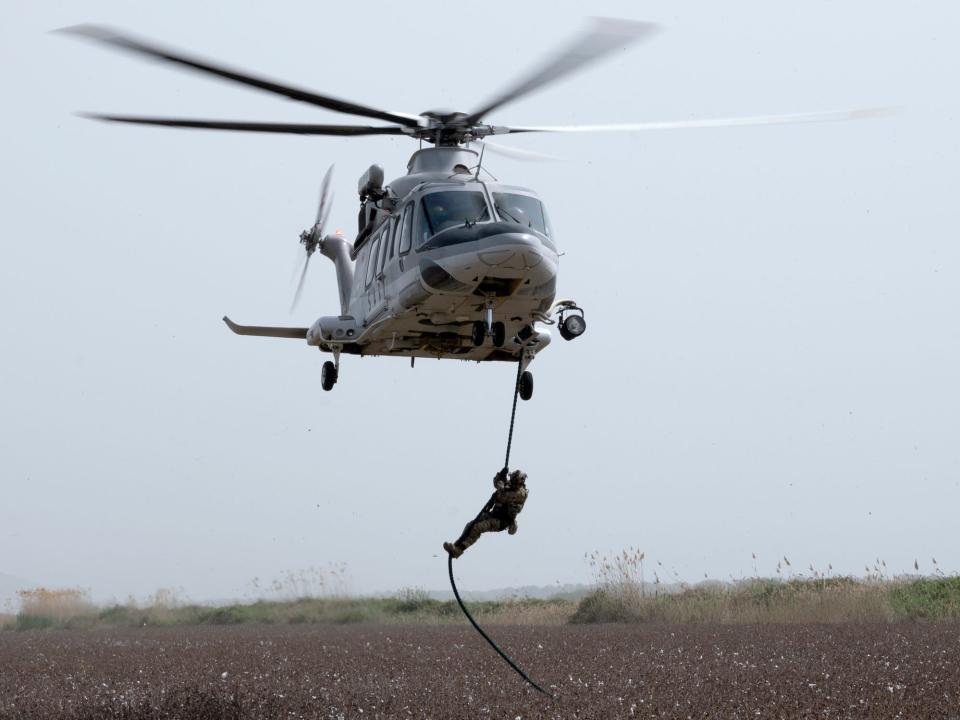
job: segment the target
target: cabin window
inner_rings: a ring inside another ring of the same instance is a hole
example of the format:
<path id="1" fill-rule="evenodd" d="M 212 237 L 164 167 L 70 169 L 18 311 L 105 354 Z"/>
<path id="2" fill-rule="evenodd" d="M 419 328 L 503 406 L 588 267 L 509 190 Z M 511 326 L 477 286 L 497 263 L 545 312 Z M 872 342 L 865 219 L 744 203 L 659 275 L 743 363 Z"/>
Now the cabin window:
<path id="1" fill-rule="evenodd" d="M 372 281 L 377 262 L 377 253 L 379 249 L 380 234 L 378 233 L 367 245 L 368 250 L 367 267 L 365 281 L 365 285 L 369 286 Z"/>
<path id="2" fill-rule="evenodd" d="M 400 237 L 400 226 L 401 224 L 399 218 L 394 218 L 392 221 L 391 234 L 389 242 L 388 240 L 389 252 L 389 259 L 392 260 L 396 255 Z"/>
<path id="3" fill-rule="evenodd" d="M 415 230 L 417 248 L 425 242 L 433 235 L 426 211 L 421 202 L 417 212 L 416 231 Z"/>
<path id="4" fill-rule="evenodd" d="M 422 202 L 423 210 L 422 215 L 421 242 L 446 229 L 490 220 L 490 214 L 483 193 L 476 191 L 444 191 L 432 193 L 423 197 Z M 424 230 L 428 233 L 425 237 Z"/>
<path id="5" fill-rule="evenodd" d="M 399 251 L 401 255 L 406 254 L 411 248 L 412 229 L 414 209 L 412 204 L 408 204 L 405 208 L 403 213 L 400 243 L 400 247 Z"/>
<path id="6" fill-rule="evenodd" d="M 369 245 L 362 248 L 359 254 L 355 274 L 356 282 L 355 284 L 358 289 L 362 289 L 364 286 L 363 280 L 364 280 L 368 264 L 369 256 Z"/>
<path id="7" fill-rule="evenodd" d="M 541 202 L 536 198 L 530 196 L 511 193 L 503 193 L 493 192 L 495 209 L 502 220 L 517 223 L 536 230 L 550 237 L 549 224 L 546 218 L 546 214 Z"/>
<path id="8" fill-rule="evenodd" d="M 391 246 L 392 236 L 390 231 L 392 227 L 390 223 L 385 223 L 385 228 L 380 237 L 378 259 L 377 263 L 376 276 L 378 276 L 382 274 L 387 254 L 388 247 Z"/>
<path id="9" fill-rule="evenodd" d="M 362 249 L 357 257 L 355 269 L 355 278 L 359 279 L 364 277 L 366 269 L 366 249 Z M 360 284 L 358 281 L 355 285 L 355 290 L 360 288 Z"/>

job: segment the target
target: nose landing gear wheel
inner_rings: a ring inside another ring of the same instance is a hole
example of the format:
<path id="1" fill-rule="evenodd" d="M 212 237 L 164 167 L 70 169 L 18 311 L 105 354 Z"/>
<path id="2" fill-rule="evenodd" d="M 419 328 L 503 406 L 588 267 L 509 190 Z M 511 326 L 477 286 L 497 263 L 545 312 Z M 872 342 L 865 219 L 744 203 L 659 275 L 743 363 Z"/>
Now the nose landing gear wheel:
<path id="1" fill-rule="evenodd" d="M 495 322 L 492 327 L 493 343 L 496 347 L 503 347 L 506 337 L 506 332 L 504 322 Z"/>
<path id="2" fill-rule="evenodd" d="M 471 334 L 471 339 L 474 346 L 478 347 L 484 344 L 487 332 L 486 325 L 483 321 L 477 321 L 473 323 Z"/>
<path id="3" fill-rule="evenodd" d="M 321 385 L 324 391 L 331 391 L 338 379 L 338 371 L 334 363 L 330 361 L 325 361 L 322 367 L 321 374 Z"/>
<path id="4" fill-rule="evenodd" d="M 534 387 L 533 374 L 529 371 L 524 371 L 520 377 L 519 386 L 519 395 L 522 400 L 526 401 L 532 398 Z"/>

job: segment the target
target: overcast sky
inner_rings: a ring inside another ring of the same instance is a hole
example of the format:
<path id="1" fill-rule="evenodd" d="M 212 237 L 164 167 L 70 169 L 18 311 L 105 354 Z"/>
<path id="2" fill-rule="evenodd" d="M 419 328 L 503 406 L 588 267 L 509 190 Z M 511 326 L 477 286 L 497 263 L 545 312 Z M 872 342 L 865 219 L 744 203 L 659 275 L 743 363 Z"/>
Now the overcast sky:
<path id="1" fill-rule="evenodd" d="M 60 586 L 83 586 L 104 600 L 174 586 L 193 599 L 241 596 L 255 579 L 345 562 L 352 592 L 446 586 L 441 541 L 454 538 L 485 501 L 504 452 L 514 369 L 508 365 L 345 357 L 334 392 L 320 389 L 322 354 L 296 340 L 235 337 L 220 322 L 305 325 L 338 309 L 333 265 L 317 257 L 299 311 L 289 316 L 298 233 L 312 222 L 322 173 L 335 162 L 333 225 L 355 231 L 357 178 L 374 161 L 398 177 L 416 143 L 405 138 L 304 138 L 114 126 L 76 118 L 76 110 L 277 121 L 352 122 L 350 118 L 132 58 L 46 31 L 81 22 L 104 22 L 295 84 L 392 110 L 471 109 L 581 27 L 584 4 L 491 2 L 461 6 L 359 3 L 8 2 L 0 6 L 0 79 L 3 89 L 0 296 L 0 573 Z M 504 124 L 614 123 L 900 106 L 896 117 L 846 123 L 601 135 L 517 136 L 504 143 L 563 157 L 560 163 L 526 163 L 489 156 L 486 164 L 499 179 L 536 189 L 546 201 L 563 252 L 558 294 L 581 302 L 590 326 L 571 344 L 558 338 L 535 362 L 536 396 L 519 407 L 513 463 L 529 472 L 531 493 L 516 536 L 485 536 L 456 566 L 464 589 L 590 581 L 583 553 L 637 547 L 687 581 L 752 574 L 752 552 L 762 574 L 773 574 L 778 559 L 858 574 L 880 557 L 892 572 L 960 568 L 956 510 L 960 505 L 960 247 L 958 97 L 960 7 L 949 2 L 599 2 L 591 13 L 659 22 L 663 33 L 559 85 L 497 111 L 489 120 Z"/>

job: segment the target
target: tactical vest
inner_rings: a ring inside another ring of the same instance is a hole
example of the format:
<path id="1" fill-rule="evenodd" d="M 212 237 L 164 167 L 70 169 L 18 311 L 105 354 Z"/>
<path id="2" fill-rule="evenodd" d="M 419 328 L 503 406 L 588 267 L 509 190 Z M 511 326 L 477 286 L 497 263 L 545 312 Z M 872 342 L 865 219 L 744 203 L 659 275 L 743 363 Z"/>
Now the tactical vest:
<path id="1" fill-rule="evenodd" d="M 521 488 L 515 491 L 496 492 L 497 499 L 491 512 L 491 515 L 508 525 L 512 524 L 523 507 L 528 494 L 527 488 Z M 512 496 L 510 500 L 501 502 L 499 499 L 501 495 L 507 495 Z"/>

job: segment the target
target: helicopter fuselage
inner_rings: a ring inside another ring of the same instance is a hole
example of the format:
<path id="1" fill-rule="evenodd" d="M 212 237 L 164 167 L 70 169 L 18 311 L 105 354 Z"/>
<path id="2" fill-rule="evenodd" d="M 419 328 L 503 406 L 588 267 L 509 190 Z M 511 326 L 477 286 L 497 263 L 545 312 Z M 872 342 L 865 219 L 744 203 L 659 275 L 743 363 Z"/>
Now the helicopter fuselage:
<path id="1" fill-rule="evenodd" d="M 366 355 L 395 355 L 415 357 L 450 357 L 468 360 L 516 360 L 523 347 L 534 354 L 550 343 L 550 332 L 534 329 L 534 322 L 546 318 L 554 303 L 559 256 L 543 204 L 532 190 L 479 179 L 477 154 L 469 149 L 440 147 L 418 151 L 410 160 L 409 173 L 366 198 L 360 215 L 364 225 L 353 247 L 341 239 L 325 238 L 320 251 L 336 262 L 341 293 L 341 315 L 319 318 L 306 334 L 308 342 L 323 349 Z M 473 328 L 479 323 L 503 323 L 503 338 L 476 343 Z"/>

